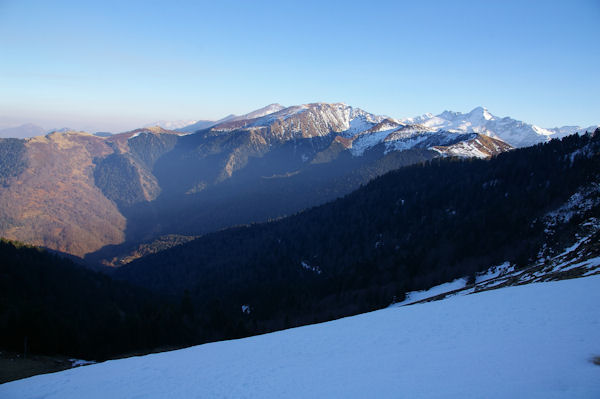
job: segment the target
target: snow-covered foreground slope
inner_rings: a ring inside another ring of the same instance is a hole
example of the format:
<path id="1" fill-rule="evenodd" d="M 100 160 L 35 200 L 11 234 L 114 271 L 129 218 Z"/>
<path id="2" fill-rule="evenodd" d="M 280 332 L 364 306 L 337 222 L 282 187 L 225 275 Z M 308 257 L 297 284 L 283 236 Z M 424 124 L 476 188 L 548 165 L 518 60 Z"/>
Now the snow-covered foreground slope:
<path id="1" fill-rule="evenodd" d="M 330 322 L 245 339 L 208 344 L 182 350 L 107 362 L 13 382 L 0 386 L 0 398 L 135 398 L 180 397 L 184 398 L 247 397 L 276 398 L 339 397 L 476 398 L 600 398 L 600 366 L 593 364 L 592 358 L 600 355 L 599 327 L 600 275 L 576 279 L 511 287 L 404 307 L 396 307 Z"/>

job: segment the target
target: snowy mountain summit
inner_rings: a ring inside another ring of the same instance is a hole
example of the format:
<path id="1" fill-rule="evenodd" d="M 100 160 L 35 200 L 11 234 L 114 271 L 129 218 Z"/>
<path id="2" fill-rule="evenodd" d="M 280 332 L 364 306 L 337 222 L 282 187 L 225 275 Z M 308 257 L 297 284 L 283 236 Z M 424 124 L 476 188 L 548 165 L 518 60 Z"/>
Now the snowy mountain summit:
<path id="1" fill-rule="evenodd" d="M 354 156 L 361 156 L 367 151 L 377 148 L 385 153 L 415 149 L 427 149 L 435 151 L 442 155 L 485 158 L 513 148 L 495 137 L 482 139 L 477 131 L 466 128 L 462 131 L 457 129 L 451 131 L 440 126 L 429 126 L 409 121 L 401 121 L 387 116 L 374 114 L 343 103 L 311 103 L 279 109 L 276 104 L 248 114 L 254 118 L 237 117 L 211 127 L 209 131 L 216 135 L 231 134 L 244 131 L 261 136 L 260 141 L 267 142 L 329 137 L 342 145 Z M 455 149 L 458 144 L 461 149 Z"/>
<path id="2" fill-rule="evenodd" d="M 480 106 L 465 114 L 459 112 L 445 111 L 438 115 L 427 114 L 413 118 L 406 118 L 401 121 L 405 123 L 416 123 L 435 130 L 442 129 L 454 132 L 474 132 L 498 138 L 515 147 L 525 147 L 547 141 L 552 138 L 560 138 L 577 132 L 594 131 L 597 126 L 592 126 L 585 128 L 578 126 L 566 126 L 548 129 L 540 127 L 507 117 L 496 117 L 485 108 Z"/>

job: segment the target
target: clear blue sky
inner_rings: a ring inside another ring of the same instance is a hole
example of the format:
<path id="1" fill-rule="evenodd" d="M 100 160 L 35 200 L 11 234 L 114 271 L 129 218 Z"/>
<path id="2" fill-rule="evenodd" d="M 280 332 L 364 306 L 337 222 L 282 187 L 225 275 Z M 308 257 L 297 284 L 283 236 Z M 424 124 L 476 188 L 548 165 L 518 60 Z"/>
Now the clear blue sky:
<path id="1" fill-rule="evenodd" d="M 299 2 L 239 1 L 48 1 L 0 0 L 0 121 L 37 122 L 49 127 L 68 126 L 93 130 L 124 130 L 161 119 L 217 119 L 229 113 L 241 114 L 274 102 L 289 105 L 316 101 L 345 102 L 371 112 L 403 117 L 448 109 L 465 112 L 481 104 L 497 116 L 510 116 L 546 127 L 568 124 L 590 125 L 600 123 L 600 0 L 544 1 L 303 1 Z"/>

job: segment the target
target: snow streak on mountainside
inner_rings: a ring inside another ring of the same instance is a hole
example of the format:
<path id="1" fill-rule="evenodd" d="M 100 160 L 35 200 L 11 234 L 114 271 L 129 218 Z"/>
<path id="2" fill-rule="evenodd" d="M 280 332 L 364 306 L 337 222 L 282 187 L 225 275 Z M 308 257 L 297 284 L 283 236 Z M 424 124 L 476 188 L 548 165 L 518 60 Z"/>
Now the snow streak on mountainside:
<path id="1" fill-rule="evenodd" d="M 600 301 L 600 276 L 512 287 L 412 306 L 391 308 L 329 322 L 244 339 L 213 343 L 176 351 L 112 361 L 34 377 L 0 385 L 0 395 L 4 398 L 33 398 L 220 397 L 304 398 L 308 397 L 451 398 L 483 397 L 488 398 L 589 398 L 600 397 L 600 367 L 593 363 L 600 353 L 597 337 L 597 327 L 600 321 L 597 305 Z"/>

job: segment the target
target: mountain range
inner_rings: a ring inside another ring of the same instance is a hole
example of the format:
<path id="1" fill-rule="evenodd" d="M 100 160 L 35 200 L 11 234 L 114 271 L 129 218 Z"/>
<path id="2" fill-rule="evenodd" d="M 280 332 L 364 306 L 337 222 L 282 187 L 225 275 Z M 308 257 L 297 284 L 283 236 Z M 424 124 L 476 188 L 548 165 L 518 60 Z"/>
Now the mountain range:
<path id="1" fill-rule="evenodd" d="M 489 135 L 509 134 L 503 139 L 514 146 L 522 146 L 531 145 L 545 140 L 542 136 L 558 138 L 581 131 L 594 131 L 597 126 L 582 127 L 578 126 L 566 126 L 550 128 L 543 128 L 516 120 L 509 117 L 500 118 L 489 113 L 485 107 L 477 107 L 467 114 L 451 111 L 445 111 L 438 115 L 434 115 L 430 113 L 411 118 L 403 118 L 398 121 L 407 124 L 418 124 L 435 129 L 443 129 L 466 132 L 472 131 L 485 133 Z M 218 120 L 178 120 L 174 121 L 160 120 L 142 126 L 146 128 L 157 126 L 167 130 L 173 130 L 185 133 L 191 133 L 212 127 L 224 122 L 232 120 L 253 119 L 283 110 L 285 106 L 275 103 L 243 115 L 237 115 L 231 114 Z M 0 138 L 28 138 L 57 131 L 68 131 L 73 129 L 66 128 L 58 129 L 47 129 L 35 124 L 28 123 L 17 126 L 13 126 L 0 129 Z M 107 136 L 106 132 L 100 133 Z M 512 139 L 507 136 L 513 135 Z"/>
<path id="2" fill-rule="evenodd" d="M 447 111 L 437 116 L 428 115 L 401 120 L 375 114 L 344 104 L 313 103 L 288 107 L 274 104 L 241 116 L 231 115 L 217 122 L 201 121 L 174 131 L 154 126 L 103 137 L 82 132 L 62 131 L 23 140 L 7 139 L 0 140 L 0 152 L 13 155 L 1 158 L 0 171 L 0 236 L 87 258 L 88 262 L 115 265 L 125 264 L 144 248 L 161 247 L 227 227 L 279 218 L 334 199 L 349 193 L 377 176 L 400 167 L 441 157 L 488 158 L 513 148 L 547 141 L 582 129 L 571 127 L 549 130 L 508 118 L 497 118 L 480 106 L 466 114 Z"/>
<path id="3" fill-rule="evenodd" d="M 450 111 L 445 111 L 438 115 L 428 113 L 412 118 L 405 118 L 397 120 L 390 118 L 393 122 L 409 125 L 419 125 L 434 130 L 442 129 L 454 132 L 475 132 L 499 138 L 516 147 L 528 146 L 554 138 L 558 138 L 582 131 L 594 131 L 598 125 L 586 127 L 574 126 L 566 126 L 550 128 L 543 128 L 507 117 L 499 117 L 492 115 L 485 107 L 476 107 L 472 111 L 465 113 Z M 158 122 L 153 124 L 167 129 L 172 128 L 181 132 L 191 132 L 212 127 L 224 122 L 235 120 L 253 119 L 280 111 L 287 108 L 279 104 L 270 104 L 270 105 L 244 115 L 237 116 L 232 114 L 217 121 L 204 120 L 192 122 L 184 126 L 182 121 L 174 122 Z"/>
<path id="4" fill-rule="evenodd" d="M 27 123 L 22 125 L 0 129 L 0 138 L 26 138 L 33 137 L 47 133 L 46 129 L 40 126 L 31 123 Z"/>

